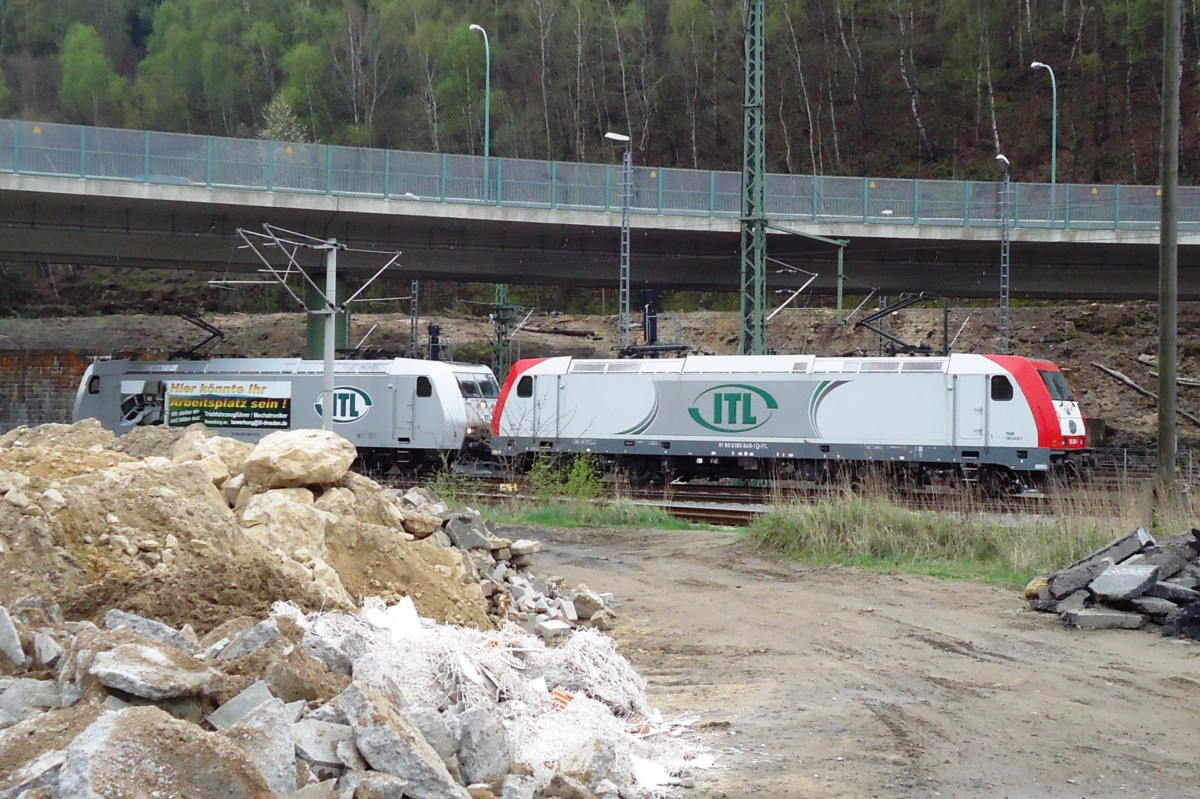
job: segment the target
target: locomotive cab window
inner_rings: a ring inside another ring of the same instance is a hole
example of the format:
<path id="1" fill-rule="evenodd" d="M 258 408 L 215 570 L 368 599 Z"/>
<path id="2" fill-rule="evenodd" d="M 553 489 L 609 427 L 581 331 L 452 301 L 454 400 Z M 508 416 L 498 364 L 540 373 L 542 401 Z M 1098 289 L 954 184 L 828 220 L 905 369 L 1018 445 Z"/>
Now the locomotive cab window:
<path id="1" fill-rule="evenodd" d="M 517 397 L 526 398 L 532 397 L 533 392 L 532 385 L 532 377 L 527 375 L 520 378 L 517 388 Z"/>
<path id="2" fill-rule="evenodd" d="M 87 393 L 90 395 L 100 394 L 100 375 L 94 375 L 90 377 L 87 386 Z"/>
<path id="3" fill-rule="evenodd" d="M 992 401 L 1011 401 L 1014 396 L 1013 386 L 1007 377 L 1002 375 L 991 376 L 990 394 Z"/>
<path id="4" fill-rule="evenodd" d="M 1039 371 L 1042 379 L 1052 399 L 1056 401 L 1074 402 L 1075 399 L 1069 385 L 1066 380 L 1060 372 L 1048 371 Z"/>
<path id="5" fill-rule="evenodd" d="M 432 397 L 432 385 L 430 379 L 426 376 L 421 375 L 417 377 L 416 392 L 417 397 Z"/>

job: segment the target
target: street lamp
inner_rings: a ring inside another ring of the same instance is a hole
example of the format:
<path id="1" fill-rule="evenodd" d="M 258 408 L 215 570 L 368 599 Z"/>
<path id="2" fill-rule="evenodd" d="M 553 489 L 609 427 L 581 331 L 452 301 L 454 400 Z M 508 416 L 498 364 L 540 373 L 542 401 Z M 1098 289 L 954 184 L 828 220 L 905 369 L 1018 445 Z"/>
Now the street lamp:
<path id="1" fill-rule="evenodd" d="M 631 325 L 630 302 L 630 219 L 632 196 L 632 156 L 630 136 L 608 131 L 603 138 L 616 143 L 624 145 L 622 186 L 622 221 L 620 255 L 618 346 L 623 354 L 630 346 L 630 329 Z"/>
<path id="2" fill-rule="evenodd" d="M 468 29 L 482 34 L 485 47 L 485 77 L 484 152 L 484 200 L 490 196 L 489 185 L 490 130 L 490 46 L 487 33 L 479 24 L 471 24 Z"/>
<path id="3" fill-rule="evenodd" d="M 1051 213 L 1055 215 L 1056 189 L 1056 161 L 1057 139 L 1057 91 L 1055 73 L 1049 65 L 1039 61 L 1035 61 L 1030 64 L 1032 69 L 1044 69 L 1048 71 L 1051 79 L 1052 87 L 1052 139 L 1051 143 L 1052 155 L 1051 188 Z"/>

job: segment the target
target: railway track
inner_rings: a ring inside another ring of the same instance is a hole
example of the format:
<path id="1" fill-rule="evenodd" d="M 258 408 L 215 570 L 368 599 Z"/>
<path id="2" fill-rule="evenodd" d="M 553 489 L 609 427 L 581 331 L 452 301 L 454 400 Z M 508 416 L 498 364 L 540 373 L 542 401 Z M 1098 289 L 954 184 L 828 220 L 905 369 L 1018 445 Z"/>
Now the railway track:
<path id="1" fill-rule="evenodd" d="M 724 526 L 744 526 L 776 507 L 792 503 L 809 504 L 847 496 L 848 488 L 808 484 L 790 484 L 767 487 L 758 485 L 729 485 L 695 482 L 638 488 L 606 482 L 606 502 L 614 497 L 649 507 L 658 507 L 680 519 Z M 1051 494 L 1027 493 L 996 497 L 965 493 L 960 487 L 945 486 L 888 492 L 888 501 L 914 510 L 961 513 L 1052 515 L 1068 505 L 1088 507 L 1099 513 L 1105 513 L 1118 495 L 1106 484 Z M 520 481 L 479 472 L 463 476 L 460 491 L 474 504 L 534 501 L 545 494 Z M 410 486 L 412 481 L 397 481 L 396 485 Z"/>

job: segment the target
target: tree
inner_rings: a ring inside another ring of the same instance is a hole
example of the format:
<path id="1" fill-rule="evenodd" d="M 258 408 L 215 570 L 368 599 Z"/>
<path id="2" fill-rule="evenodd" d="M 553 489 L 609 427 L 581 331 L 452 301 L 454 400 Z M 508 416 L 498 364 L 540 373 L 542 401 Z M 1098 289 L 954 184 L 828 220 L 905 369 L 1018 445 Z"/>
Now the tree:
<path id="1" fill-rule="evenodd" d="M 59 56 L 62 77 L 59 88 L 59 102 L 70 121 L 97 125 L 121 122 L 120 100 L 125 82 L 116 74 L 112 64 L 106 56 L 98 33 L 89 25 L 74 22 L 69 28 Z"/>
<path id="2" fill-rule="evenodd" d="M 288 142 L 305 142 L 309 141 L 305 125 L 297 116 L 285 99 L 280 95 L 276 95 L 263 110 L 261 116 L 261 122 L 255 137 L 261 140 L 266 140 Z"/>

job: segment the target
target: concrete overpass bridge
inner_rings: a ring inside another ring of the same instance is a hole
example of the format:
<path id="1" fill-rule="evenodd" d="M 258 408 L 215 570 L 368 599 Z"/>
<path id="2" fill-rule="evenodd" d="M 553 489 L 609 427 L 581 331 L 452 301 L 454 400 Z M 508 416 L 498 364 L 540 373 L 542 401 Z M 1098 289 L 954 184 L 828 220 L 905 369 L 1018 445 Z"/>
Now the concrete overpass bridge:
<path id="1" fill-rule="evenodd" d="M 393 274 L 424 280 L 614 287 L 618 284 L 621 165 L 534 161 L 457 155 L 392 151 L 0 120 L 0 260 L 200 269 L 221 273 L 251 272 L 262 266 L 252 252 L 238 246 L 237 228 L 259 229 L 266 223 L 360 248 L 403 252 Z M 843 265 L 847 279 L 887 294 L 926 291 L 952 297 L 992 297 L 998 295 L 1001 227 L 1000 183 L 785 175 L 771 175 L 766 188 L 771 225 L 767 255 L 781 266 L 768 277 L 770 289 L 798 288 L 808 277 L 782 268 L 784 264 L 818 274 L 810 290 L 832 294 L 837 284 L 837 248 L 809 236 L 847 240 Z M 1157 297 L 1159 194 L 1154 186 L 1014 184 L 1012 188 L 1012 296 L 1017 297 L 1116 299 Z M 739 291 L 739 173 L 641 166 L 634 169 L 631 274 L 633 288 Z M 1200 187 L 1180 188 L 1180 298 L 1200 300 Z M 338 256 L 340 272 L 369 274 L 382 265 L 378 255 L 350 252 Z M 303 266 L 320 267 L 319 253 Z"/>

